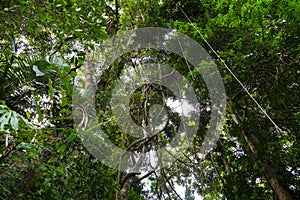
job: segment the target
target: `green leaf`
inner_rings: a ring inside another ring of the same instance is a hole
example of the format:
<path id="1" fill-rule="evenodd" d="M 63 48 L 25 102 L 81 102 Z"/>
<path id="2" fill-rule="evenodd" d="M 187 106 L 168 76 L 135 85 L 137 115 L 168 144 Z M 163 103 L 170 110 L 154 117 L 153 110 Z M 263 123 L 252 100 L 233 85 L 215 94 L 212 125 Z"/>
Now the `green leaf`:
<path id="1" fill-rule="evenodd" d="M 10 111 L 1 116 L 0 121 L 1 125 L 0 123 L 0 129 L 3 129 L 5 125 L 7 125 L 9 120 L 11 116 L 11 112 Z"/>
<path id="2" fill-rule="evenodd" d="M 71 142 L 78 136 L 76 134 L 72 133 L 72 134 L 68 136 L 67 141 L 67 142 Z"/>
<path id="3" fill-rule="evenodd" d="M 76 77 L 77 76 L 77 72 L 73 71 L 71 71 L 70 76 L 72 77 Z"/>
<path id="4" fill-rule="evenodd" d="M 188 124 L 188 126 L 195 126 L 195 124 L 196 126 L 195 121 L 189 121 Z"/>
<path id="5" fill-rule="evenodd" d="M 31 117 L 29 112 L 26 112 L 26 117 L 29 118 Z"/>
<path id="6" fill-rule="evenodd" d="M 58 151 L 61 152 L 65 151 L 66 147 L 67 149 L 67 144 L 61 144 L 63 145 L 59 146 Z"/>
<path id="7" fill-rule="evenodd" d="M 51 163 L 53 163 L 57 161 L 58 157 L 53 157 L 48 161 Z"/>
<path id="8" fill-rule="evenodd" d="M 10 123 L 13 129 L 13 130 L 18 131 L 18 126 L 19 122 L 18 115 L 16 112 L 12 112 L 13 114 L 10 119 Z"/>
<path id="9" fill-rule="evenodd" d="M 49 69 L 50 63 L 45 60 L 39 60 L 35 62 L 32 64 L 38 66 L 38 69 L 43 72 L 45 72 Z"/>
<path id="10" fill-rule="evenodd" d="M 38 146 L 35 144 L 27 143 L 23 142 L 16 147 L 18 149 L 32 149 Z"/>

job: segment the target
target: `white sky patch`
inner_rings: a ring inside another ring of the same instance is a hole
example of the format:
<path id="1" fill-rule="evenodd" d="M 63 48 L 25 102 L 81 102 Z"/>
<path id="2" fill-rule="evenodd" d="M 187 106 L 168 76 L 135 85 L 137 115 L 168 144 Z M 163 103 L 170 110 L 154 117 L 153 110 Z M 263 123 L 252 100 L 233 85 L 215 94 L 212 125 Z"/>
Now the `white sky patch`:
<path id="1" fill-rule="evenodd" d="M 181 185 L 175 184 L 175 187 L 174 185 L 175 190 L 181 198 L 182 199 L 186 199 L 191 197 L 192 196 L 187 196 L 185 195 L 186 191 L 186 187 Z M 193 196 L 195 200 L 202 200 L 205 199 L 201 196 L 195 191 L 194 190 Z"/>
<path id="2" fill-rule="evenodd" d="M 188 196 L 186 196 L 186 190 L 191 188 L 189 187 L 191 186 L 184 185 L 180 185 L 176 183 L 171 187 L 174 187 L 174 189 L 178 195 L 179 195 L 181 199 L 187 199 L 191 197 L 194 197 L 194 200 L 203 200 L 204 198 L 195 191 L 190 195 Z M 149 196 L 150 200 L 158 200 L 158 199 L 154 193 L 151 193 L 151 181 L 147 178 L 141 181 L 143 185 L 143 190 L 146 191 L 150 191 L 150 193 L 148 193 L 148 198 Z M 197 181 L 193 175 L 192 176 L 192 180 L 193 182 Z M 165 193 L 164 192 L 163 196 L 167 197 L 167 194 Z M 171 190 L 170 191 L 171 193 Z M 191 196 L 192 195 L 194 196 Z M 151 196 L 153 197 L 150 197 Z"/>
<path id="3" fill-rule="evenodd" d="M 256 178 L 255 182 L 256 184 L 260 184 L 261 182 L 261 178 Z"/>
<path id="4" fill-rule="evenodd" d="M 191 114 L 191 112 L 196 112 L 197 110 L 198 109 L 194 106 L 190 104 L 184 99 L 180 100 L 182 101 L 176 100 L 174 100 L 169 98 L 166 102 L 167 106 L 169 106 L 172 110 L 181 114 L 186 117 L 190 116 Z"/>
<path id="5" fill-rule="evenodd" d="M 33 53 L 33 46 L 30 45 L 30 41 L 23 35 L 19 36 L 21 37 L 15 39 L 16 47 L 17 47 L 16 51 L 16 55 L 19 56 L 21 54 L 26 52 L 27 50 L 27 53 Z"/>

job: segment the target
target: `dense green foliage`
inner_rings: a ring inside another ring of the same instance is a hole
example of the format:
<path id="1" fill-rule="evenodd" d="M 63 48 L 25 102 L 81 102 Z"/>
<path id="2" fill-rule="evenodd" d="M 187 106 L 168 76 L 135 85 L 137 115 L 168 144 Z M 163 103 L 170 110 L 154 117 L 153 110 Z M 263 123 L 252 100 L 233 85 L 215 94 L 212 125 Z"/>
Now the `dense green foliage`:
<path id="1" fill-rule="evenodd" d="M 300 70 L 300 2 L 296 0 L 256 0 L 244 1 L 208 0 L 166 0 L 162 1 L 124 0 L 50 0 L 46 1 L 38 0 L 2 0 L 0 6 L 0 176 L 0 199 L 116 199 L 122 188 L 122 180 L 126 182 L 126 173 L 108 167 L 88 153 L 78 136 L 72 115 L 72 93 L 76 74 L 83 70 L 87 52 L 95 49 L 95 44 L 99 44 L 108 37 L 129 29 L 154 26 L 174 29 L 193 38 L 206 49 L 218 65 L 226 89 L 227 109 L 226 122 L 217 146 L 203 159 L 198 156 L 206 126 L 210 118 L 206 106 L 201 109 L 200 127 L 193 146 L 186 151 L 184 156 L 171 165 L 154 172 L 144 179 L 137 175 L 132 177 L 133 183 L 127 193 L 127 199 L 181 199 L 197 199 L 200 195 L 205 199 L 300 199 Z M 131 52 L 118 59 L 105 70 L 98 84 L 96 99 L 99 122 L 113 143 L 125 150 L 134 139 L 122 132 L 111 112 L 109 103 L 115 83 L 126 67 L 134 67 L 134 60 L 146 58 L 170 64 L 190 81 L 201 105 L 205 105 L 209 105 L 208 91 L 201 76 L 187 67 L 184 59 L 172 54 L 159 51 L 150 50 L 138 52 Z M 171 93 L 163 94 L 153 85 L 146 88 L 146 93 L 141 87 L 131 99 L 134 119 L 138 125 L 142 119 L 142 108 L 140 102 L 148 99 L 149 105 L 158 104 L 163 105 L 163 97 L 172 97 Z M 220 59 L 224 61 L 279 127 L 279 129 L 272 123 L 237 82 Z M 168 109 L 169 118 L 171 122 L 164 132 L 164 144 L 174 136 L 179 117 Z M 208 44 L 213 47 L 220 57 L 213 53 Z M 154 140 L 151 145 L 158 145 Z M 200 34 L 209 42 L 204 41 Z"/>

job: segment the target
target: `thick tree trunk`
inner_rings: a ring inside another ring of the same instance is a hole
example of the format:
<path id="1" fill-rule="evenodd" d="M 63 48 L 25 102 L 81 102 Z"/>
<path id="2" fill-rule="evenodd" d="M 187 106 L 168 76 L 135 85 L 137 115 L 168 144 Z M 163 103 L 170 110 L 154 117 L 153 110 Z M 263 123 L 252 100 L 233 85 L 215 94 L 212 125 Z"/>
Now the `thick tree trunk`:
<path id="1" fill-rule="evenodd" d="M 266 163 L 264 163 L 262 164 L 265 174 L 266 178 L 273 189 L 277 196 L 280 200 L 291 200 L 293 199 L 289 192 L 284 188 L 281 185 L 278 180 L 276 171 L 270 165 Z"/>
<path id="2" fill-rule="evenodd" d="M 117 200 L 127 200 L 128 198 L 128 193 L 130 189 L 134 179 L 135 174 L 133 174 L 125 180 L 124 185 L 123 185 L 119 194 L 117 194 Z"/>
<path id="3" fill-rule="evenodd" d="M 293 200 L 292 195 L 280 184 L 277 173 L 273 166 L 272 166 L 266 162 L 260 162 L 260 163 L 262 167 L 266 178 L 268 182 L 279 199 L 280 200 Z M 256 158 L 258 158 L 258 154 L 255 148 L 256 145 L 258 141 L 255 137 L 256 136 L 251 135 L 249 136 L 243 132 L 243 135 L 247 141 L 249 147 L 254 154 Z"/>
<path id="4" fill-rule="evenodd" d="M 266 178 L 271 187 L 275 193 L 279 200 L 293 200 L 293 198 L 289 191 L 284 188 L 280 183 L 277 172 L 274 167 L 267 163 L 268 162 L 263 162 L 259 160 L 258 152 L 257 151 L 256 146 L 258 142 L 257 138 L 252 134 L 246 134 L 245 131 L 241 131 L 243 136 L 247 142 L 249 147 L 258 161 L 262 167 Z M 241 123 L 241 119 L 238 115 L 232 114 L 235 122 L 239 125 Z"/>

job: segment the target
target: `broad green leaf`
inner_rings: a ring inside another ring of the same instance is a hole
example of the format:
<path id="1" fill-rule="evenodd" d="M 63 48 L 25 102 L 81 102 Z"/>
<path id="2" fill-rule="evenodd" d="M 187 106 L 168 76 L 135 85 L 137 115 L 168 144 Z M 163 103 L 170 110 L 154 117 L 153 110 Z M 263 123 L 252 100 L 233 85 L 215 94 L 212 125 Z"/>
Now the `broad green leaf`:
<path id="1" fill-rule="evenodd" d="M 18 114 L 15 112 L 11 112 L 13 113 L 10 119 L 10 124 L 13 129 L 13 130 L 18 131 L 18 127 L 19 123 Z"/>
<path id="2" fill-rule="evenodd" d="M 0 129 L 3 129 L 5 125 L 8 125 L 9 120 L 11 116 L 11 112 L 9 110 L 7 113 L 3 114 L 0 118 Z"/>

